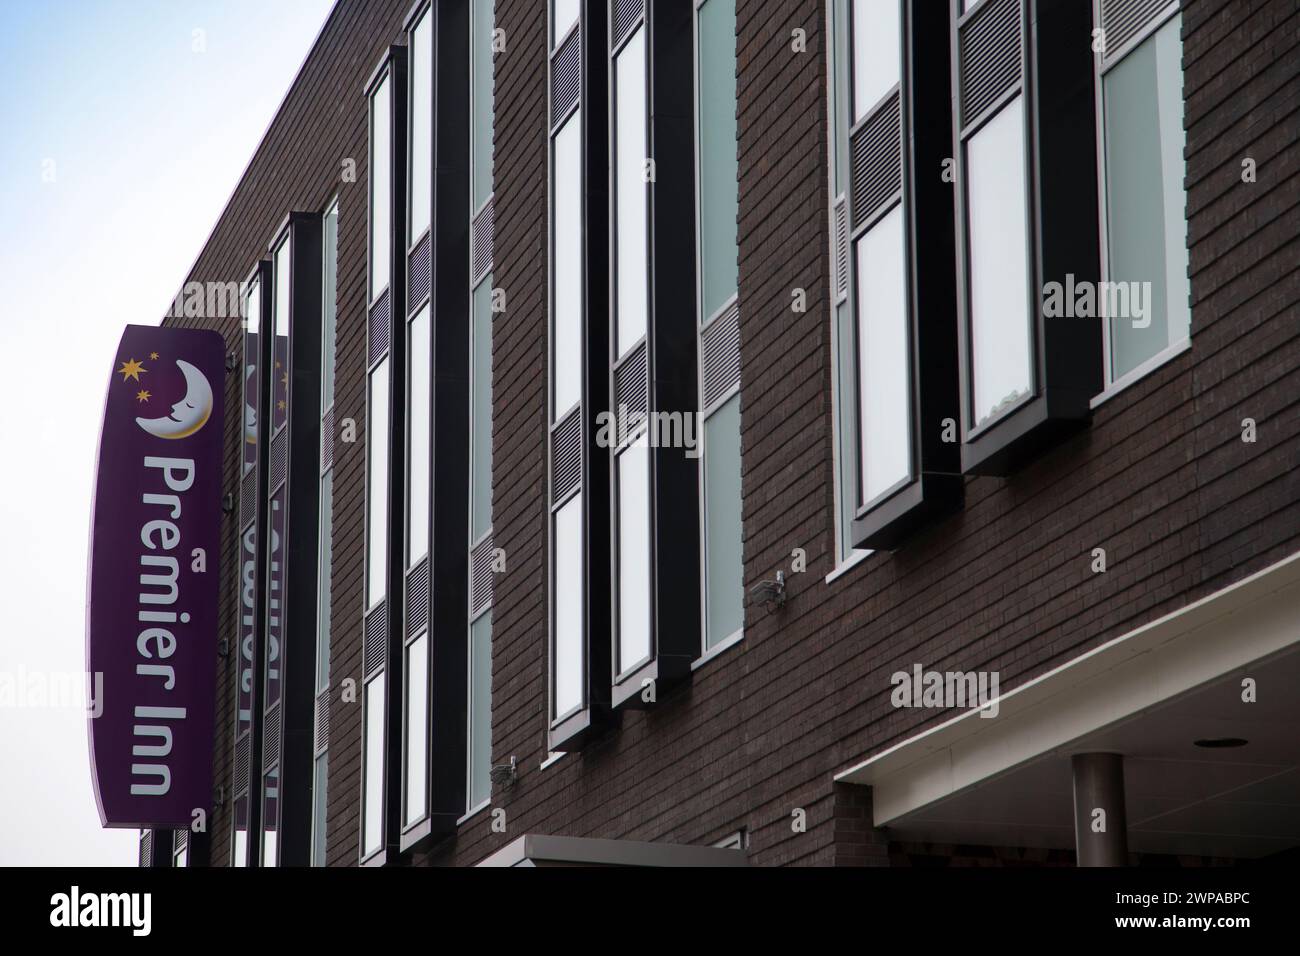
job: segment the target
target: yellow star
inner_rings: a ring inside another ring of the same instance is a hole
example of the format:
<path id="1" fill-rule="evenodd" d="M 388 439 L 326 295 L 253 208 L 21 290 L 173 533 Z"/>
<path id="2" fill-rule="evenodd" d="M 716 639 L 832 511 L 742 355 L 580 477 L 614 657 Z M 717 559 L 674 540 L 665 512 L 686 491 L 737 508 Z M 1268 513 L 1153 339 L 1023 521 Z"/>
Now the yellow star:
<path id="1" fill-rule="evenodd" d="M 124 376 L 124 382 L 129 378 L 139 382 L 139 374 L 147 371 L 138 360 L 132 359 L 123 363 L 122 368 L 116 371 Z"/>
<path id="2" fill-rule="evenodd" d="M 146 390 L 142 390 L 137 393 L 137 400 L 140 402 L 147 402 L 151 397 L 151 393 Z"/>
<path id="3" fill-rule="evenodd" d="M 286 404 L 284 400 L 280 400 L 277 404 L 278 411 L 284 411 L 286 407 Z"/>
<path id="4" fill-rule="evenodd" d="M 157 361 L 159 358 L 159 353 L 155 351 L 150 353 L 149 360 Z"/>

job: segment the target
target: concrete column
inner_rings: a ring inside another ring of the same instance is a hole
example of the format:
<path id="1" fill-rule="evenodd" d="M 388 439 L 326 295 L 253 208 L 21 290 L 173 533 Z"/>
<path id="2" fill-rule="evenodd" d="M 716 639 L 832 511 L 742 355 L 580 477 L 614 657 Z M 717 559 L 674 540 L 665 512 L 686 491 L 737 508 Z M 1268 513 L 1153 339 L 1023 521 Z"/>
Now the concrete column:
<path id="1" fill-rule="evenodd" d="M 1074 754 L 1072 762 L 1077 863 L 1081 867 L 1126 866 L 1128 862 L 1126 813 L 1122 755 L 1111 753 Z"/>

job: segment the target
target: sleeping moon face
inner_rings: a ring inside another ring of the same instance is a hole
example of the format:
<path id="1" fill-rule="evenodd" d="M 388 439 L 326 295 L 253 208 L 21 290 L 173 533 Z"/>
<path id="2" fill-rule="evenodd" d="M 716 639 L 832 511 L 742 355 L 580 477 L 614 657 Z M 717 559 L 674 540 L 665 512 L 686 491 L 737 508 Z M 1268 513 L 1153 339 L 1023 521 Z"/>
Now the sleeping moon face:
<path id="1" fill-rule="evenodd" d="M 210 417 L 213 407 L 213 394 L 207 379 L 200 370 L 188 362 L 177 360 L 176 365 L 184 375 L 187 391 L 182 400 L 174 405 L 170 416 L 152 419 L 136 418 L 136 422 L 143 430 L 156 437 L 174 440 L 186 438 L 200 430 Z"/>

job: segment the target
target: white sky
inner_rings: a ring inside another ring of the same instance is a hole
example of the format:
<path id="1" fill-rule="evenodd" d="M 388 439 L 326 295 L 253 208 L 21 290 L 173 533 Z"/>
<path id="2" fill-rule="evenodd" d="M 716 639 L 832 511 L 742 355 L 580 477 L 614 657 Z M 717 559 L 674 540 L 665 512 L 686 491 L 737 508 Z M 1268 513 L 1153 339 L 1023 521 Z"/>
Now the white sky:
<path id="1" fill-rule="evenodd" d="M 125 324 L 157 324 L 205 241 L 332 5 L 326 0 L 5 0 L 0 5 L 0 314 L 0 435 L 9 454 L 0 474 L 0 603 L 0 865 L 135 865 L 136 831 L 101 829 L 92 791 L 84 713 L 75 708 L 36 707 L 22 684 L 84 674 L 85 566 L 96 442 L 114 349 Z"/>

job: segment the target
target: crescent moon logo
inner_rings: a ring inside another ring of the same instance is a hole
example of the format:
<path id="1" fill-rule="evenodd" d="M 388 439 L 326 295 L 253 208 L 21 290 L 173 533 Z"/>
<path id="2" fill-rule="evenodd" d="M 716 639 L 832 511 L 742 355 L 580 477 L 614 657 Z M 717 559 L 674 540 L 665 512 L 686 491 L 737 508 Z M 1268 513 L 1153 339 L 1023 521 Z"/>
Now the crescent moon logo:
<path id="1" fill-rule="evenodd" d="M 187 390 L 184 398 L 173 406 L 170 416 L 152 419 L 136 418 L 136 422 L 144 431 L 158 438 L 177 440 L 192 436 L 205 425 L 213 411 L 213 394 L 209 382 L 200 370 L 188 362 L 177 360 L 176 364 L 185 377 Z"/>

